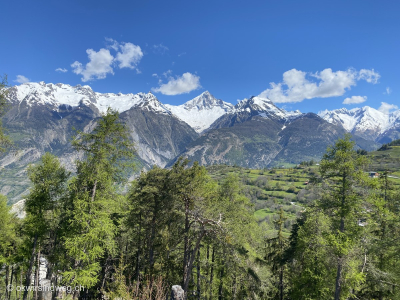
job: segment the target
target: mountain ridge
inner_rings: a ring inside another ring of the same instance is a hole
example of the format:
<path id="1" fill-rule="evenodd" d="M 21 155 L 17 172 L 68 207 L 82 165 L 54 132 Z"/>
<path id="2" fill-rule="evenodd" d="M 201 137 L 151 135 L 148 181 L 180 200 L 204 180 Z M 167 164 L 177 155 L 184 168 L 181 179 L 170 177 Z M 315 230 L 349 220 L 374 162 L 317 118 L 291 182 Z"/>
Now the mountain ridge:
<path id="1" fill-rule="evenodd" d="M 330 111 L 326 110 L 320 112 L 317 114 L 330 123 L 342 126 L 345 129 L 349 132 L 380 143 L 384 143 L 400 137 L 400 110 L 397 110 L 390 113 L 385 113 L 368 106 L 366 106 L 359 108 L 354 108 L 350 110 L 343 108 Z"/>

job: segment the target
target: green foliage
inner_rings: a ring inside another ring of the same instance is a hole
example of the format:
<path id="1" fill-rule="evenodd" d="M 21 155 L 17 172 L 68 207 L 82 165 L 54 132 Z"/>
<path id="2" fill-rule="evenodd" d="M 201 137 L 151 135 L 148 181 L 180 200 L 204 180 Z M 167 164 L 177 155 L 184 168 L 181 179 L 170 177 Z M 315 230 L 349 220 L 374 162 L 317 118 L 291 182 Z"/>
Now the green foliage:
<path id="1" fill-rule="evenodd" d="M 7 199 L 4 195 L 0 195 L 0 229 L 1 227 L 0 234 L 0 265 L 8 263 L 8 259 L 14 249 L 13 244 L 16 239 L 16 223 L 15 218 L 10 212 L 10 207 L 7 206 Z"/>
<path id="2" fill-rule="evenodd" d="M 28 172 L 32 187 L 26 201 L 26 217 L 21 231 L 17 220 L 10 214 L 4 198 L 0 199 L 0 262 L 4 266 L 0 271 L 0 285 L 5 286 L 12 276 L 25 276 L 28 285 L 35 272 L 39 256 L 45 256 L 49 263 L 48 276 L 53 283 L 61 281 L 70 285 L 84 285 L 86 290 L 73 296 L 87 299 L 165 299 L 172 285 L 181 284 L 188 299 L 375 299 L 400 299 L 397 287 L 399 281 L 400 195 L 395 179 L 383 172 L 379 179 L 370 179 L 365 171 L 368 164 L 368 157 L 354 150 L 354 145 L 349 136 L 339 140 L 326 151 L 318 171 L 313 162 L 308 162 L 294 169 L 274 169 L 272 173 L 263 171 L 224 165 L 205 168 L 181 158 L 169 169 L 154 167 L 132 181 L 126 195 L 123 188 L 127 169 L 132 167 L 133 148 L 127 139 L 128 135 L 116 112 L 109 110 L 91 133 L 79 132 L 73 141 L 74 147 L 83 154 L 83 159 L 77 162 L 76 175 L 66 181 L 70 175 L 51 154 L 46 153 L 37 165 L 29 167 Z M 23 235 L 24 243 L 19 242 L 19 234 Z"/>
<path id="3" fill-rule="evenodd" d="M 70 174 L 61 166 L 57 157 L 49 153 L 45 153 L 41 159 L 40 163 L 37 165 L 30 165 L 28 169 L 28 176 L 33 185 L 27 198 L 25 204 L 25 208 L 27 215 L 25 221 L 25 228 L 31 237 L 35 236 L 44 237 L 50 228 L 57 226 L 54 222 L 59 217 L 60 209 L 60 202 L 63 196 L 65 198 L 66 188 L 66 182 Z"/>
<path id="4" fill-rule="evenodd" d="M 66 202 L 66 210 L 64 218 L 64 242 L 67 260 L 67 268 L 63 273 L 64 281 L 74 285 L 82 285 L 89 289 L 99 282 L 99 273 L 102 267 L 100 261 L 106 253 L 113 255 L 116 249 L 115 238 L 118 228 L 112 217 L 120 205 L 122 198 L 117 192 L 117 182 L 122 182 L 122 174 L 133 156 L 133 147 L 127 138 L 128 134 L 123 124 L 118 122 L 118 113 L 109 109 L 105 115 L 99 120 L 93 132 L 89 133 L 79 132 L 73 141 L 75 149 L 84 153 L 86 159 L 77 162 L 77 174 L 69 183 L 69 196 Z M 122 160 L 127 158 L 128 164 Z"/>

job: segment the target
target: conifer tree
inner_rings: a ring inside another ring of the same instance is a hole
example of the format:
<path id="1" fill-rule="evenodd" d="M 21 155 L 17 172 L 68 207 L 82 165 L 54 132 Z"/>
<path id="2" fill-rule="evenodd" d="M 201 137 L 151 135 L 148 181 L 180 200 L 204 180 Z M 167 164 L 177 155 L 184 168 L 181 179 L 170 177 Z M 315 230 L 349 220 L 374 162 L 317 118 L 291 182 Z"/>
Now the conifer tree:
<path id="1" fill-rule="evenodd" d="M 67 171 L 61 165 L 58 159 L 50 153 L 46 153 L 42 157 L 39 165 L 31 165 L 28 169 L 28 174 L 33 186 L 25 202 L 26 217 L 24 221 L 24 230 L 28 238 L 27 242 L 31 251 L 29 266 L 26 275 L 25 285 L 30 286 L 31 275 L 34 261 L 40 257 L 40 251 L 44 248 L 46 243 L 51 244 L 51 248 L 55 248 L 54 237 L 58 226 L 59 218 L 60 200 L 65 196 L 66 186 L 66 182 L 69 175 Z M 24 290 L 24 299 L 27 298 L 28 291 Z"/>
<path id="2" fill-rule="evenodd" d="M 357 250 L 358 244 L 364 227 L 359 226 L 359 222 L 362 218 L 366 208 L 364 199 L 356 188 L 365 185 L 367 176 L 364 171 L 369 162 L 365 156 L 358 155 L 354 149 L 355 143 L 350 140 L 350 135 L 348 133 L 343 139 L 339 139 L 333 146 L 328 148 L 320 164 L 320 172 L 325 181 L 327 191 L 326 196 L 321 199 L 320 206 L 332 221 L 331 233 L 328 238 L 331 246 L 333 247 L 335 256 L 337 261 L 334 299 L 339 300 L 343 293 L 343 297 L 347 297 L 358 288 L 363 280 L 363 275 L 358 268 L 358 264 L 356 260 L 361 258 L 353 252 Z M 344 279 L 346 278 L 347 286 Z"/>
<path id="3" fill-rule="evenodd" d="M 398 254 L 400 247 L 400 193 L 396 191 L 395 187 L 388 176 L 388 172 L 384 171 L 378 179 L 373 179 L 373 187 L 375 191 L 371 198 L 371 212 L 365 222 L 371 231 L 368 241 L 367 253 L 365 255 L 365 269 L 368 269 L 366 277 L 366 282 L 364 288 L 358 295 L 367 298 L 386 299 L 395 299 L 400 296 L 398 289 L 398 283 L 400 279 L 399 265 L 400 261 Z"/>
<path id="4" fill-rule="evenodd" d="M 73 141 L 73 148 L 84 153 L 84 160 L 77 162 L 77 174 L 71 181 L 69 185 L 69 197 L 66 203 L 66 213 L 64 223 L 64 245 L 66 253 L 67 268 L 63 273 L 63 279 L 71 285 L 81 285 L 85 287 L 87 294 L 89 289 L 99 283 L 101 269 L 104 271 L 108 268 L 102 268 L 101 261 L 107 254 L 114 256 L 116 248 L 115 239 L 118 227 L 112 216 L 116 213 L 123 198 L 118 192 L 118 183 L 122 183 L 125 170 L 132 165 L 132 160 L 134 152 L 133 146 L 129 140 L 125 126 L 118 121 L 119 113 L 108 108 L 108 112 L 99 119 L 95 128 L 91 133 L 79 132 Z M 99 291 L 104 287 L 102 283 L 98 289 Z M 102 274 L 103 280 L 106 274 Z"/>
<path id="5" fill-rule="evenodd" d="M 274 220 L 274 223 L 277 230 L 277 236 L 273 238 L 267 239 L 266 260 L 271 264 L 271 269 L 275 276 L 277 276 L 276 284 L 278 291 L 273 297 L 275 299 L 284 300 L 284 275 L 286 267 L 284 261 L 284 254 L 288 244 L 288 241 L 283 234 L 283 226 L 286 219 L 287 219 L 281 206 L 279 213 L 279 216 L 277 220 Z"/>
<path id="6" fill-rule="evenodd" d="M 10 208 L 7 204 L 7 199 L 4 195 L 0 195 L 0 266 L 2 266 L 0 273 L 1 279 L 0 281 L 1 290 L 5 292 L 5 299 L 8 299 L 10 295 L 7 287 L 12 280 L 12 273 L 10 279 L 10 267 L 13 263 L 13 259 L 16 254 L 16 248 L 18 239 L 17 234 L 17 224 L 16 217 L 10 212 Z M 1 282 L 3 280 L 4 278 L 4 282 Z"/>

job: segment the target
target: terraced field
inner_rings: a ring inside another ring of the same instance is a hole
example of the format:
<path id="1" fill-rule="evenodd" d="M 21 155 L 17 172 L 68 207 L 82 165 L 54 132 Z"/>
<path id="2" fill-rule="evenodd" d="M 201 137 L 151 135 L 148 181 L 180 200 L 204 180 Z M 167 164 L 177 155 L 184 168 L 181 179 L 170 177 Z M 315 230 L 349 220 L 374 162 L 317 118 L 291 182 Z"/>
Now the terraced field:
<path id="1" fill-rule="evenodd" d="M 318 191 L 312 183 L 313 178 L 319 178 L 319 168 L 317 163 L 310 166 L 300 166 L 284 168 L 264 169 L 249 169 L 240 167 L 223 165 L 213 166 L 207 167 L 211 177 L 219 181 L 231 174 L 237 174 L 241 180 L 243 193 L 249 198 L 254 205 L 254 215 L 260 223 L 266 223 L 267 231 L 274 232 L 274 221 L 277 217 L 277 214 L 282 206 L 286 216 L 285 227 L 286 232 L 290 231 L 291 226 L 304 208 L 305 204 L 314 199 L 318 198 Z M 388 150 L 367 153 L 371 160 L 371 166 L 365 171 L 375 171 L 381 173 L 388 169 L 390 173 L 390 179 L 400 190 L 400 146 L 395 146 Z"/>
<path id="2" fill-rule="evenodd" d="M 212 178 L 217 180 L 221 180 L 230 174 L 237 174 L 241 180 L 242 188 L 244 193 L 251 201 L 254 205 L 254 215 L 260 223 L 265 222 L 268 226 L 273 232 L 274 226 L 273 222 L 276 218 L 278 212 L 282 206 L 287 219 L 285 222 L 285 228 L 288 232 L 296 218 L 303 208 L 301 203 L 298 200 L 299 192 L 303 190 L 309 189 L 308 183 L 310 179 L 317 174 L 317 166 L 297 168 L 273 169 L 249 169 L 238 167 L 222 165 L 212 166 L 207 168 Z"/>

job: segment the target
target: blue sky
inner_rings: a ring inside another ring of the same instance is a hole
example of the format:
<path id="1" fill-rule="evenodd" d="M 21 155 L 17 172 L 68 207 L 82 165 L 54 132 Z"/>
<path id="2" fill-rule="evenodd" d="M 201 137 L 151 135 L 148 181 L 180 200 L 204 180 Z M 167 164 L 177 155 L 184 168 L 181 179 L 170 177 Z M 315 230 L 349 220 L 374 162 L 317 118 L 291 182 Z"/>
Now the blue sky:
<path id="1" fill-rule="evenodd" d="M 395 105 L 399 102 L 399 68 L 400 40 L 400 1 L 340 1 L 264 1 L 162 1 L 40 0 L 16 0 L 2 3 L 2 28 L 0 54 L 0 72 L 8 74 L 10 84 L 17 84 L 25 80 L 58 83 L 90 85 L 94 91 L 132 93 L 152 91 L 163 103 L 180 104 L 208 89 L 216 97 L 235 104 L 237 100 L 256 95 L 266 96 L 286 109 L 299 109 L 304 112 L 344 107 L 351 108 L 366 105 L 379 108 L 382 102 Z"/>

